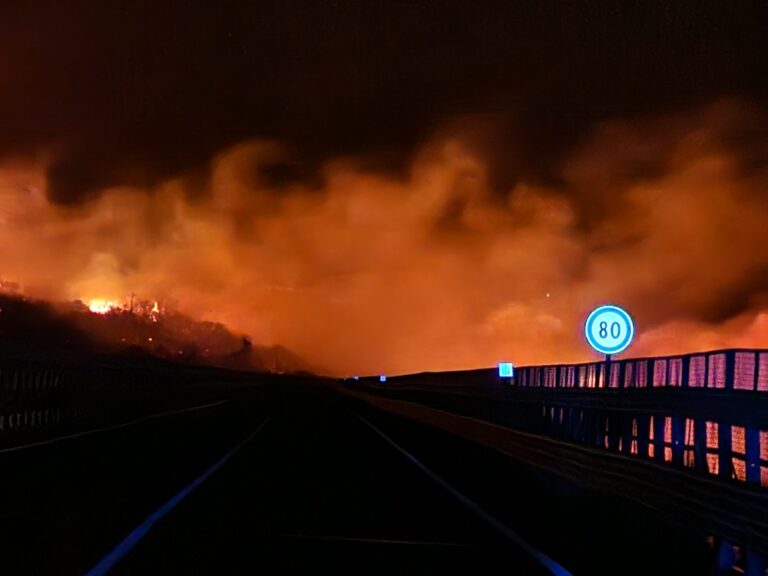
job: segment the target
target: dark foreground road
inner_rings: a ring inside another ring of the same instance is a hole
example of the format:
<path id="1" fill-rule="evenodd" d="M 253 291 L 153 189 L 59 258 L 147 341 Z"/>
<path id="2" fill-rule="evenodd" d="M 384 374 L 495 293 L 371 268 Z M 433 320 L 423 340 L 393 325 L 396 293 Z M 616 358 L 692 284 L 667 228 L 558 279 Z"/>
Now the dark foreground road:
<path id="1" fill-rule="evenodd" d="M 547 555 L 575 574 L 622 573 L 702 573 L 706 554 L 693 540 L 656 518 L 533 472 L 504 456 L 369 407 L 319 387 L 287 385 L 240 397 L 234 401 L 166 415 L 116 429 L 0 454 L 0 574 L 190 574 L 317 573 L 453 573 L 460 570 L 475 573 L 547 574 Z M 684 564 L 690 571 L 672 570 L 675 563 Z"/>

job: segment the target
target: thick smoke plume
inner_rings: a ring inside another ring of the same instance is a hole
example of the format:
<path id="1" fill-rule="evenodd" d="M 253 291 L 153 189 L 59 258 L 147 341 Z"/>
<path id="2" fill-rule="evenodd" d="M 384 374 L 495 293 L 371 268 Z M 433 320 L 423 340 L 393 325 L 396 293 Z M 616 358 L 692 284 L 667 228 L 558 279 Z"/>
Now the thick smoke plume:
<path id="1" fill-rule="evenodd" d="M 520 363 L 577 361 L 593 358 L 582 338 L 582 324 L 591 307 L 608 301 L 624 305 L 634 314 L 639 333 L 632 354 L 645 355 L 727 346 L 765 346 L 768 341 L 768 179 L 765 119 L 743 103 L 721 102 L 687 115 L 619 120 L 600 124 L 553 170 L 559 177 L 547 185 L 521 181 L 507 190 L 494 189 L 488 157 L 462 130 L 445 132 L 423 147 L 402 179 L 365 169 L 353 160 L 339 159 L 324 166 L 320 185 L 275 183 L 269 167 L 292 160 L 277 142 L 249 141 L 225 150 L 212 160 L 207 181 L 181 176 L 151 189 L 107 188 L 84 204 L 61 206 L 47 200 L 46 158 L 5 160 L 0 171 L 0 279 L 20 282 L 28 295 L 53 299 L 123 299 L 129 294 L 165 302 L 198 318 L 222 322 L 264 344 L 283 344 L 314 363 L 343 374 L 453 369 L 489 365 L 504 358 Z M 506 158 L 503 150 L 493 150 L 494 163 Z"/>

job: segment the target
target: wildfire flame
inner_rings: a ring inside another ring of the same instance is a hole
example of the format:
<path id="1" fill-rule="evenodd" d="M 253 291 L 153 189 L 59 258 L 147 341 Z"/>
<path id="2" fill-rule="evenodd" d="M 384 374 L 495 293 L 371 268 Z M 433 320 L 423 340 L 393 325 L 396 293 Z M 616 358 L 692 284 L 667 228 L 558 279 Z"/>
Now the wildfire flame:
<path id="1" fill-rule="evenodd" d="M 114 309 L 119 307 L 119 304 L 115 302 L 110 300 L 100 299 L 93 299 L 88 301 L 88 307 L 91 312 L 98 314 L 105 314 L 109 312 Z"/>

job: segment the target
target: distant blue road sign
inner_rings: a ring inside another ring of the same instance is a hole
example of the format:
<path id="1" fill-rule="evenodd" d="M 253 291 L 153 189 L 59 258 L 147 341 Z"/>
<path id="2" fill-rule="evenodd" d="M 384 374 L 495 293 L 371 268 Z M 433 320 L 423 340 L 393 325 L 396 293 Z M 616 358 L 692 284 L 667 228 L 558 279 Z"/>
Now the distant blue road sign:
<path id="1" fill-rule="evenodd" d="M 509 362 L 502 362 L 498 364 L 498 373 L 499 377 L 506 377 L 510 378 L 514 377 L 514 365 Z"/>
<path id="2" fill-rule="evenodd" d="M 585 336 L 591 347 L 602 354 L 611 355 L 624 351 L 631 343 L 634 337 L 634 324 L 629 314 L 620 307 L 612 305 L 605 305 L 597 308 L 591 312 L 585 324 Z"/>

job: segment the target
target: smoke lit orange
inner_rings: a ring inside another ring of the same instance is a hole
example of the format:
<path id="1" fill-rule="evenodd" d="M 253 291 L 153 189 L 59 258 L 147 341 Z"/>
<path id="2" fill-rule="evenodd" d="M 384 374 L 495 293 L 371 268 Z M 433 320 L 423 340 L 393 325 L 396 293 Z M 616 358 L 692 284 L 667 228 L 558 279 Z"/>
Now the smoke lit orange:
<path id="1" fill-rule="evenodd" d="M 73 300 L 108 294 L 146 294 L 199 319 L 221 321 L 260 344 L 282 344 L 312 362 L 343 374 L 397 372 L 489 366 L 504 358 L 518 363 L 579 361 L 593 357 L 580 336 L 586 313 L 600 303 L 615 302 L 633 312 L 639 330 L 633 354 L 658 354 L 733 345 L 766 346 L 768 299 L 749 287 L 768 266 L 768 252 L 762 249 L 768 212 L 765 173 L 747 170 L 749 152 L 719 135 L 748 115 L 752 123 L 759 121 L 743 104 L 724 102 L 683 117 L 611 122 L 597 127 L 563 163 L 559 185 L 520 182 L 510 190 L 494 190 L 488 176 L 489 162 L 455 132 L 423 146 L 405 177 L 398 179 L 360 169 L 352 162 L 331 162 L 324 168 L 324 187 L 270 184 L 260 177 L 262 167 L 286 155 L 278 144 L 250 141 L 225 150 L 212 161 L 210 183 L 198 188 L 191 179 L 171 179 L 152 189 L 112 188 L 80 206 L 62 208 L 47 201 L 45 167 L 22 161 L 0 165 L 0 277 L 21 283 L 28 294 L 45 298 Z M 85 301 L 94 313 L 105 313 L 124 304 L 103 296 Z M 157 315 L 160 306 L 152 299 L 145 315 Z"/>

